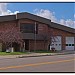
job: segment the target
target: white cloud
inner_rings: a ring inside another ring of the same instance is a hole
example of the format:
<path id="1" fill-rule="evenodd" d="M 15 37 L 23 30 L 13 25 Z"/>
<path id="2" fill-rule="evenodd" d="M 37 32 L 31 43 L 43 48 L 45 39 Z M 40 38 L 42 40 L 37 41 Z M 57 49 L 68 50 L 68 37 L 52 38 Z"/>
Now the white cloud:
<path id="1" fill-rule="evenodd" d="M 14 14 L 19 13 L 19 11 L 15 11 Z"/>
<path id="2" fill-rule="evenodd" d="M 36 15 L 49 19 L 51 19 L 51 21 L 57 22 L 57 20 L 55 16 L 54 17 L 54 12 L 52 12 L 48 10 L 40 9 L 42 10 L 35 9 L 34 12 Z"/>
<path id="3" fill-rule="evenodd" d="M 75 19 L 75 15 L 74 13 L 74 17 Z"/>
<path id="4" fill-rule="evenodd" d="M 35 8 L 34 13 L 39 16 L 44 17 L 51 20 L 53 22 L 61 24 L 72 28 L 75 28 L 75 21 L 70 19 L 65 19 L 67 20 L 62 19 L 58 20 L 55 16 L 55 12 L 52 12 L 48 10 L 41 9 L 41 10 L 36 9 Z M 75 19 L 75 15 L 74 13 L 74 17 Z"/>
<path id="5" fill-rule="evenodd" d="M 58 20 L 55 15 L 55 12 L 52 12 L 48 10 L 40 9 L 42 10 L 35 9 L 34 12 L 35 14 L 49 19 L 53 22 L 57 23 L 68 26 L 74 28 L 75 28 L 75 20 L 68 19 L 65 20 L 63 19 Z M 12 12 L 11 10 L 7 9 L 7 4 L 9 3 L 0 3 L 0 15 L 10 15 L 15 14 L 20 12 L 18 11 Z M 74 19 L 75 19 L 75 13 L 74 15 Z"/>
<path id="6" fill-rule="evenodd" d="M 60 19 L 60 24 L 64 25 L 66 23 L 64 19 Z"/>
<path id="7" fill-rule="evenodd" d="M 7 4 L 9 3 L 0 3 L 0 15 L 10 15 L 15 14 L 20 12 L 18 11 L 12 12 L 12 11 L 7 9 Z"/>

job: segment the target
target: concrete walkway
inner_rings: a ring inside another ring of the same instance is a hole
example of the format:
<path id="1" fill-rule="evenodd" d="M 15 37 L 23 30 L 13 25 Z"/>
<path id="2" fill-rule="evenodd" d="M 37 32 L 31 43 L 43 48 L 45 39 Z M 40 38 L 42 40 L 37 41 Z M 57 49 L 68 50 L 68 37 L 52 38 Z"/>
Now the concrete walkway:
<path id="1" fill-rule="evenodd" d="M 8 55 L 2 56 L 1 54 L 0 59 L 9 58 L 18 58 L 29 57 L 33 57 L 42 56 L 51 55 L 55 55 L 55 53 L 31 53 L 27 54 L 17 55 Z"/>
<path id="2" fill-rule="evenodd" d="M 9 58 L 7 59 L 12 58 L 21 58 L 30 57 L 34 57 L 47 56 L 57 55 L 70 54 L 75 54 L 75 51 L 61 51 L 63 52 L 53 53 L 32 53 L 32 52 L 28 54 L 18 55 L 8 55 L 2 56 L 1 54 L 0 59 L 4 59 Z"/>

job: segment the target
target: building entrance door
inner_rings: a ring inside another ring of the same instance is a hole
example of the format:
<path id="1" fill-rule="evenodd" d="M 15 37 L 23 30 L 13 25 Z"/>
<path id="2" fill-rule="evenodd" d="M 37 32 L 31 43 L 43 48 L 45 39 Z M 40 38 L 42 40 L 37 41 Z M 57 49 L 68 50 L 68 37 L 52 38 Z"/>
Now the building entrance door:
<path id="1" fill-rule="evenodd" d="M 28 52 L 29 48 L 29 40 L 25 40 L 25 50 L 27 50 Z"/>
<path id="2" fill-rule="evenodd" d="M 12 42 L 12 47 L 13 47 L 15 52 L 19 52 L 20 50 L 20 44 L 19 44 L 15 42 L 13 44 Z"/>

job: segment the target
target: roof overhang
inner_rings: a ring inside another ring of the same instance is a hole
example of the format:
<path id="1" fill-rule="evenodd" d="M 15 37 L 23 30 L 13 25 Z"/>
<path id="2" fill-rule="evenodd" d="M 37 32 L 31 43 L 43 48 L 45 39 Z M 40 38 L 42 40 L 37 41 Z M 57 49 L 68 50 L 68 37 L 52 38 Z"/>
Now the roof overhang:
<path id="1" fill-rule="evenodd" d="M 69 32 L 74 33 L 75 35 L 75 29 L 65 26 L 63 26 L 63 25 L 52 22 L 51 21 L 51 20 L 45 18 L 35 15 L 25 12 L 23 13 L 18 13 L 15 15 L 10 15 L 4 16 L 0 16 L 0 22 L 10 21 L 15 20 L 22 19 L 26 19 L 24 18 L 34 20 L 36 22 L 40 22 L 45 24 L 51 27 L 55 28 Z"/>

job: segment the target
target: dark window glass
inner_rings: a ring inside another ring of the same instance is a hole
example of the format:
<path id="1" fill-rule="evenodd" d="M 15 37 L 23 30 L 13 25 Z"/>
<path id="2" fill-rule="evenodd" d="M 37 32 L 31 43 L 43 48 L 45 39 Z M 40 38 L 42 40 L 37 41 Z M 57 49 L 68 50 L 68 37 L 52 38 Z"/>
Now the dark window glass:
<path id="1" fill-rule="evenodd" d="M 21 23 L 20 26 L 20 31 L 24 33 L 35 33 L 35 25 L 33 24 L 25 23 Z M 36 25 L 36 35 L 38 31 L 38 25 Z"/>
<path id="2" fill-rule="evenodd" d="M 59 46 L 61 45 L 60 43 Z"/>
<path id="3" fill-rule="evenodd" d="M 71 45 L 74 46 L 74 44 Z"/>
<path id="4" fill-rule="evenodd" d="M 68 45 L 71 46 L 71 44 Z"/>
<path id="5" fill-rule="evenodd" d="M 57 44 L 56 45 L 57 47 Z"/>
<path id="6" fill-rule="evenodd" d="M 68 44 L 65 45 L 68 46 Z"/>

